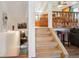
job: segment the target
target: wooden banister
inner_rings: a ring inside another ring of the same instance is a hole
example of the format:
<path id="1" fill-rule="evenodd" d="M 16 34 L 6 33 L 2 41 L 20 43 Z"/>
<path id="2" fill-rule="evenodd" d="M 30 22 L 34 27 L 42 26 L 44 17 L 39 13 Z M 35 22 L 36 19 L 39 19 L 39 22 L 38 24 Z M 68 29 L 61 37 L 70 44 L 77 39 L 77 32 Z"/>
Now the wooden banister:
<path id="1" fill-rule="evenodd" d="M 58 42 L 59 46 L 62 51 L 61 56 L 61 58 L 68 58 L 69 55 L 67 51 L 63 45 L 60 40 L 56 34 L 56 32 L 51 28 L 48 29 L 51 31 L 52 35 L 57 42 Z"/>

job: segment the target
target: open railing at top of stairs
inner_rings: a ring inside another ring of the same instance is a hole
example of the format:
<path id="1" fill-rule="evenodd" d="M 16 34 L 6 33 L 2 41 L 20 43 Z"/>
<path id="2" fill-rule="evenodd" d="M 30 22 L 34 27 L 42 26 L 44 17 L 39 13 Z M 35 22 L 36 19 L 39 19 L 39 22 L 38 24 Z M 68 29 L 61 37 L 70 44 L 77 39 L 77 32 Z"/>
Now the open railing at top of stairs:
<path id="1" fill-rule="evenodd" d="M 53 29 L 53 28 L 48 29 L 50 30 L 54 38 L 58 43 L 60 47 L 60 49 L 61 49 L 63 53 L 62 52 L 61 57 L 68 58 L 69 55 L 67 51 L 63 45 L 58 37 Z"/>

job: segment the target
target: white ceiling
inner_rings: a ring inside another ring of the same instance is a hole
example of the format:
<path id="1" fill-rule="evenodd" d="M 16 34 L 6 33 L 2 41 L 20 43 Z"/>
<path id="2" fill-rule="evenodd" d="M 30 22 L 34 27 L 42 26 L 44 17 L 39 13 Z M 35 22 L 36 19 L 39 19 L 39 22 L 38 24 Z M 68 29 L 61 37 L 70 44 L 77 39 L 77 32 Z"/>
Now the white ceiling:
<path id="1" fill-rule="evenodd" d="M 52 11 L 60 11 L 64 8 L 77 4 L 79 5 L 79 2 L 77 1 L 66 1 L 67 5 L 63 5 L 60 9 L 58 6 L 59 6 L 58 1 L 51 1 L 52 3 Z M 48 5 L 48 2 L 44 2 L 40 1 L 41 2 L 37 1 L 39 2 L 35 2 L 35 6 L 37 9 L 38 10 L 47 11 L 48 7 L 47 3 Z"/>
<path id="2" fill-rule="evenodd" d="M 65 8 L 71 6 L 78 4 L 79 4 L 79 2 L 73 1 L 75 2 L 71 1 L 66 1 L 67 5 L 62 5 L 62 7 L 58 7 L 59 5 L 57 1 L 53 1 L 52 4 L 52 11 L 60 11 Z"/>
<path id="3" fill-rule="evenodd" d="M 0 2 L 0 6 L 2 5 L 3 6 L 3 8 L 0 7 L 3 11 L 6 11 L 9 12 L 11 15 L 16 16 L 19 15 L 18 17 L 23 16 L 24 17 L 24 15 L 26 15 L 28 13 L 28 2 L 25 2 L 25 1 L 4 1 L 4 2 Z M 61 11 L 64 8 L 75 4 L 75 3 L 78 4 L 79 7 L 79 2 L 72 2 L 72 1 L 67 1 L 66 3 L 68 4 L 66 6 L 62 6 L 61 8 L 58 8 L 58 1 L 51 1 L 52 2 L 52 11 Z M 35 10 L 42 10 L 42 11 L 47 11 L 48 10 L 48 2 L 45 2 L 45 1 L 37 1 L 34 3 L 34 5 L 36 9 Z M 76 7 L 76 6 L 73 6 L 73 7 Z M 26 12 L 26 13 L 25 12 Z M 21 15 L 20 15 L 21 14 Z"/>

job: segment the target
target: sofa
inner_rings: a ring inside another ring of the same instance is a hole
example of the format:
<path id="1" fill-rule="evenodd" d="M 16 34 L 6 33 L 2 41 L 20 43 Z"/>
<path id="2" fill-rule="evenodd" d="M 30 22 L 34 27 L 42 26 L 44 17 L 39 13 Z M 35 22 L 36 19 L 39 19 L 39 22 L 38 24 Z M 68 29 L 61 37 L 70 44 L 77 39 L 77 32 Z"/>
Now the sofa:
<path id="1" fill-rule="evenodd" d="M 79 47 L 79 28 L 74 28 L 70 29 L 70 32 L 68 38 L 71 44 L 76 46 Z"/>

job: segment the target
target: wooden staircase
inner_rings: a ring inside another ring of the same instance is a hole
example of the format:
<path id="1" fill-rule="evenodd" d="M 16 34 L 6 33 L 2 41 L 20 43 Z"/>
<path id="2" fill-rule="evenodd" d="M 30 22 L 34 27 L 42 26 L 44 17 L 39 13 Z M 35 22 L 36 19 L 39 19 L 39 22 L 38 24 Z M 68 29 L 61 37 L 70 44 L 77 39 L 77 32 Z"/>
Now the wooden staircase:
<path id="1" fill-rule="evenodd" d="M 42 14 L 39 20 L 37 21 L 35 21 L 35 26 L 38 27 L 48 27 L 48 14 L 46 13 L 47 14 Z"/>
<path id="2" fill-rule="evenodd" d="M 61 42 L 56 41 L 59 39 L 55 38 L 55 34 L 54 36 L 53 34 L 49 28 L 37 28 L 35 29 L 36 33 L 35 31 L 36 35 L 36 57 L 39 58 L 58 58 L 63 57 L 61 58 L 66 57 L 68 57 L 68 54 L 66 50 L 62 48 L 64 48 L 65 47 L 61 46 Z"/>

